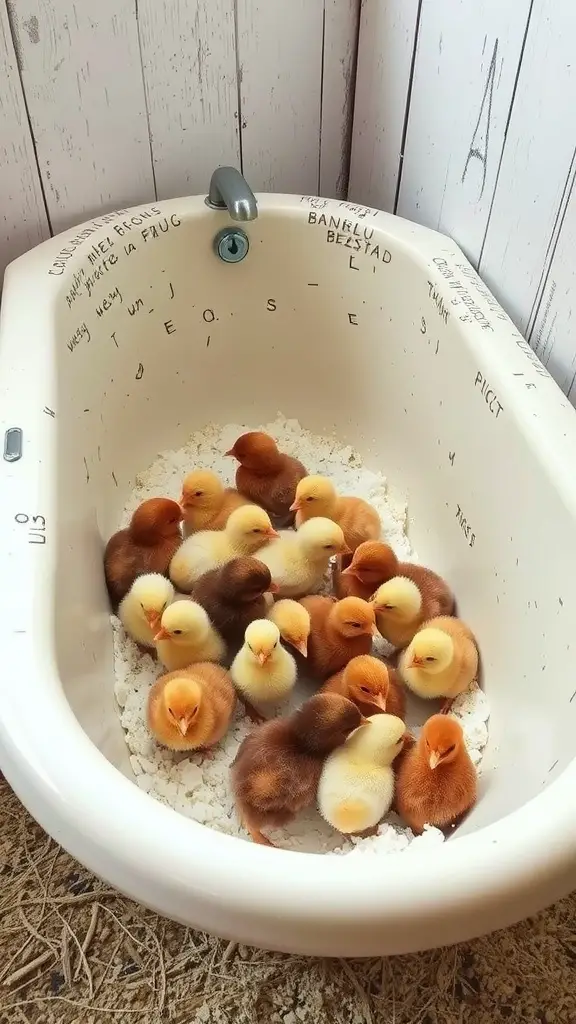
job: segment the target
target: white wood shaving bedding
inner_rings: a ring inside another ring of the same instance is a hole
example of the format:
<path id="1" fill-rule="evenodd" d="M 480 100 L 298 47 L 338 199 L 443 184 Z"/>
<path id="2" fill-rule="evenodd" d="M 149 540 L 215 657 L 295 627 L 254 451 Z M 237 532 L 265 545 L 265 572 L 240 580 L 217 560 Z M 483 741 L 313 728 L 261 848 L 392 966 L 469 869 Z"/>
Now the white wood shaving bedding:
<path id="1" fill-rule="evenodd" d="M 207 759 L 201 754 L 177 754 L 155 744 L 146 727 L 146 706 L 148 691 L 162 669 L 150 656 L 141 654 L 122 628 L 117 618 L 112 617 L 115 669 L 115 692 L 137 785 L 155 798 L 195 821 L 232 835 L 247 837 L 237 819 L 229 781 L 229 767 L 250 725 L 239 708 L 228 734 Z M 127 502 L 121 525 L 125 525 L 135 508 L 149 496 L 179 497 L 183 477 L 194 468 L 203 467 L 215 471 L 229 486 L 234 484 L 235 463 L 224 455 L 241 433 L 251 429 L 263 429 L 275 438 L 281 451 L 298 457 L 310 471 L 331 477 L 339 493 L 356 495 L 370 501 L 380 513 L 383 537 L 401 559 L 417 561 L 406 534 L 406 505 L 390 495 L 384 475 L 365 469 L 357 452 L 339 443 L 335 437 L 318 437 L 301 428 L 298 422 L 279 415 L 275 422 L 263 425 L 229 424 L 225 426 L 210 425 L 194 433 L 180 450 L 161 452 L 149 469 L 137 476 L 135 486 Z M 269 833 L 272 840 L 283 847 L 304 852 L 357 855 L 396 852 L 444 841 L 440 830 L 430 827 L 418 838 L 390 814 L 375 836 L 362 839 L 343 839 L 312 809 L 283 829 Z M 488 735 L 489 704 L 485 694 L 476 686 L 456 700 L 452 713 L 462 724 L 468 749 L 475 764 L 479 766 Z M 416 734 L 419 726 L 409 719 L 407 725 Z M 308 694 L 299 692 L 300 700 Z"/>

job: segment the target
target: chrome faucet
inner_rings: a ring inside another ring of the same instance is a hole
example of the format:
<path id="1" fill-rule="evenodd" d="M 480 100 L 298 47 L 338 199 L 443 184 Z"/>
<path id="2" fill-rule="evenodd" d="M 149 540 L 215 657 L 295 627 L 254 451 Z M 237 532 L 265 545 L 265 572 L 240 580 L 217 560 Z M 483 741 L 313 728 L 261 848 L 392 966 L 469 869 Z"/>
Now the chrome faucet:
<path id="1" fill-rule="evenodd" d="M 234 167 L 224 166 L 218 168 L 213 172 L 210 183 L 209 193 L 205 200 L 206 204 L 214 210 L 222 210 L 227 209 L 232 220 L 239 221 L 249 221 L 258 217 L 257 200 L 242 174 Z"/>

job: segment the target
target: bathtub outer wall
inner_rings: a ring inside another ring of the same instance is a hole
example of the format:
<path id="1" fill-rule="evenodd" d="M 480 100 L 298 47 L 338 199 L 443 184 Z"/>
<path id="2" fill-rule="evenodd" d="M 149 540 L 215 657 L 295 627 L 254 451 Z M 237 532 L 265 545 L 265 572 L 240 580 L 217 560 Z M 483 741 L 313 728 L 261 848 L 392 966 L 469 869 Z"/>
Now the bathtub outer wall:
<path id="1" fill-rule="evenodd" d="M 23 458 L 2 466 L 3 579 L 2 616 L 5 659 L 0 706 L 0 765 L 27 808 L 53 836 L 92 870 L 143 903 L 179 921 L 257 945 L 310 954 L 359 955 L 398 953 L 458 941 L 513 922 L 567 893 L 576 881 L 576 789 L 573 759 L 576 704 L 573 664 L 576 421 L 572 408 L 450 238 L 377 211 L 317 197 L 259 196 L 260 218 L 247 225 L 251 252 L 239 265 L 224 265 L 211 253 L 212 238 L 228 219 L 207 209 L 199 196 L 109 214 L 46 242 L 10 265 L 6 275 L 0 325 L 0 415 L 3 429 L 20 425 L 24 434 Z M 411 538 L 421 560 L 444 574 L 457 592 L 459 611 L 477 633 L 492 717 L 478 806 L 455 837 L 440 847 L 356 861 L 265 849 L 210 831 L 155 802 L 134 785 L 113 698 L 111 635 L 101 564 L 103 541 L 114 529 L 136 473 L 207 422 L 266 422 L 280 410 L 319 434 L 333 431 L 408 496 Z"/>

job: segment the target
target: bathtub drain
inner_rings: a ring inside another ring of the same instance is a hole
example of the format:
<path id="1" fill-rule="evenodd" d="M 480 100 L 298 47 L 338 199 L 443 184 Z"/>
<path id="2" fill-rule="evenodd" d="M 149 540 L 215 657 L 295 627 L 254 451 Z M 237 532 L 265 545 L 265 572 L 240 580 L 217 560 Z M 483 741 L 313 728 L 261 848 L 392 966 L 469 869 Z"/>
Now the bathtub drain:
<path id="1" fill-rule="evenodd" d="M 214 245 L 215 251 L 219 258 L 225 262 L 234 263 L 240 262 L 247 255 L 249 247 L 249 239 L 243 230 L 235 228 L 225 228 L 218 233 L 214 240 Z"/>

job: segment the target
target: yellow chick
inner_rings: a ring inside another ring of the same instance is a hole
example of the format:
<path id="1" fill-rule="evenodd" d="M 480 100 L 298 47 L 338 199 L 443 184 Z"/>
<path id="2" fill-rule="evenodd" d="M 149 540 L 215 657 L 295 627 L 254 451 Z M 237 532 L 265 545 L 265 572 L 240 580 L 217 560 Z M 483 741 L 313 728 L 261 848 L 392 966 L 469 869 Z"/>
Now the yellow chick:
<path id="1" fill-rule="evenodd" d="M 404 747 L 405 726 L 401 719 L 387 714 L 375 714 L 349 736 L 345 743 L 328 756 L 323 768 L 318 789 L 318 806 L 321 814 L 331 826 L 343 833 L 356 833 L 375 828 L 391 807 L 394 795 L 394 773 L 391 766 L 394 759 Z"/>
<path id="2" fill-rule="evenodd" d="M 267 616 L 278 627 L 282 640 L 294 647 L 302 656 L 307 657 L 307 647 L 311 626 L 310 614 L 300 603 L 291 599 L 282 599 L 272 604 Z"/>
<path id="3" fill-rule="evenodd" d="M 158 630 L 162 614 L 167 606 L 174 600 L 175 592 L 173 586 L 166 577 L 158 573 L 148 573 L 137 577 L 130 589 L 119 605 L 118 615 L 126 632 L 139 644 L 148 647 L 154 647 L 154 637 Z"/>
<path id="4" fill-rule="evenodd" d="M 380 518 L 375 508 L 362 499 L 355 497 L 339 497 L 333 484 L 328 478 L 318 475 L 309 475 L 300 480 L 296 489 L 295 499 L 291 507 L 291 511 L 296 511 L 296 527 L 298 528 L 309 519 L 320 516 L 331 519 L 339 524 L 342 528 L 347 545 L 352 553 L 362 542 L 379 539 L 381 532 Z"/>
<path id="5" fill-rule="evenodd" d="M 428 699 L 446 698 L 442 711 L 448 711 L 456 697 L 468 688 L 477 675 L 479 661 L 477 644 L 471 631 L 465 623 L 454 617 L 443 616 L 432 619 L 423 624 L 399 659 L 398 669 L 405 684 L 420 697 Z"/>
<path id="6" fill-rule="evenodd" d="M 318 517 L 305 523 L 296 531 L 281 531 L 279 538 L 259 550 L 257 558 L 269 567 L 274 584 L 278 586 L 278 597 L 301 597 L 309 594 L 318 589 L 322 582 L 331 558 L 335 555 L 349 553 L 341 528 L 329 519 L 322 517 Z"/>
<path id="7" fill-rule="evenodd" d="M 396 576 L 381 585 L 370 600 L 375 612 L 377 626 L 381 635 L 395 647 L 404 647 L 411 641 L 423 620 L 422 609 L 422 594 L 416 584 L 406 577 Z"/>
<path id="8" fill-rule="evenodd" d="M 272 539 L 278 538 L 279 534 L 273 528 L 268 514 L 257 505 L 246 505 L 234 510 L 229 517 L 224 530 L 201 531 L 190 536 L 178 549 L 170 562 L 169 573 L 171 580 L 180 591 L 189 592 L 200 577 L 207 572 L 224 564 L 236 557 L 251 555 Z"/>
<path id="9" fill-rule="evenodd" d="M 249 500 L 241 495 L 233 488 L 225 488 L 216 474 L 208 470 L 200 469 L 187 474 L 183 482 L 180 504 L 183 514 L 183 530 L 185 538 L 195 532 L 205 530 L 220 530 L 224 528 L 229 517 L 236 508 L 249 504 Z"/>
<path id="10" fill-rule="evenodd" d="M 213 626 L 204 608 L 195 601 L 184 599 L 169 605 L 162 615 L 160 631 L 153 637 L 159 659 L 169 671 L 185 668 L 195 662 L 218 662 L 224 659 L 226 648 L 224 642 Z"/>
<path id="11" fill-rule="evenodd" d="M 210 747 L 219 741 L 226 733 L 235 707 L 236 697 L 229 673 L 220 666 L 210 663 L 201 663 L 161 676 L 152 687 L 148 695 L 147 717 L 149 729 L 157 741 L 175 751 L 184 751 Z"/>
<path id="12" fill-rule="evenodd" d="M 268 619 L 258 619 L 249 624 L 245 632 L 245 642 L 233 661 L 230 672 L 240 698 L 244 704 L 250 718 L 254 721 L 263 721 L 265 716 L 255 709 L 252 702 L 259 704 L 275 704 L 286 698 L 293 689 L 297 676 L 296 662 L 290 653 L 284 649 L 280 643 L 280 633 L 278 627 Z"/>

